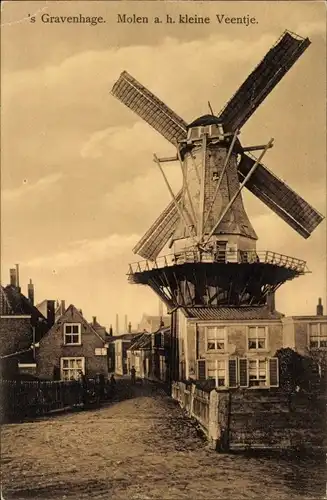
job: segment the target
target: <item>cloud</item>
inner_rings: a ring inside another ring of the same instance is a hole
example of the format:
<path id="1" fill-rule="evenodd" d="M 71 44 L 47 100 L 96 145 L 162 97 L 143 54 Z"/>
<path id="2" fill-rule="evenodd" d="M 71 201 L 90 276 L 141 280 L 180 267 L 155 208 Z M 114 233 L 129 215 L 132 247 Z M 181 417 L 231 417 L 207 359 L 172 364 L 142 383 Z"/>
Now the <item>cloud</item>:
<path id="1" fill-rule="evenodd" d="M 7 202 L 16 202 L 21 201 L 21 199 L 32 195 L 37 196 L 44 195 L 48 194 L 50 190 L 53 190 L 54 186 L 59 183 L 59 182 L 63 177 L 63 173 L 55 173 L 42 178 L 33 183 L 29 183 L 27 179 L 24 179 L 23 184 L 17 188 L 9 189 L 4 189 L 2 192 L 2 201 L 6 203 Z"/>
<path id="2" fill-rule="evenodd" d="M 107 237 L 91 240 L 83 240 L 71 242 L 67 247 L 68 250 L 44 256 L 34 258 L 24 264 L 28 268 L 50 268 L 54 270 L 80 266 L 105 260 L 111 260 L 115 258 L 125 251 L 130 249 L 133 245 L 138 240 L 139 236 L 134 234 L 122 236 L 117 234 L 113 234 Z"/>

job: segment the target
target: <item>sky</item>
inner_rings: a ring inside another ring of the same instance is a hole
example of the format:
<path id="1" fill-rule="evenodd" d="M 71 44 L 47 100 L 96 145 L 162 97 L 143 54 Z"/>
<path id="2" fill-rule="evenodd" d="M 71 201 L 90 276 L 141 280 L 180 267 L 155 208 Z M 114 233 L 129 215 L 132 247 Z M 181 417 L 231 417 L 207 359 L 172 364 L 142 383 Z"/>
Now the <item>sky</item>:
<path id="1" fill-rule="evenodd" d="M 26 292 L 27 282 L 31 277 L 35 285 L 36 302 L 45 299 L 63 299 L 81 309 L 88 319 L 95 315 L 104 326 L 115 325 L 116 312 L 120 315 L 122 327 L 125 313 L 135 328 L 143 313 L 158 314 L 158 299 L 150 289 L 127 283 L 128 263 L 142 259 L 132 252 L 133 247 L 170 200 L 170 195 L 152 158 L 154 154 L 172 157 L 173 146 L 110 94 L 110 89 L 123 70 L 127 70 L 188 122 L 208 112 L 208 100 L 217 114 L 286 28 L 310 39 L 312 44 L 241 130 L 242 145 L 263 144 L 274 138 L 274 147 L 265 155 L 264 164 L 326 216 L 326 10 L 323 2 L 96 2 L 42 2 L 7 2 L 2 6 L 1 55 L 2 112 L 1 195 L 1 283 L 9 283 L 9 268 L 19 262 L 22 292 Z M 303 239 L 249 192 L 243 192 L 244 203 L 258 237 L 257 249 L 274 251 L 306 260 L 310 273 L 282 286 L 276 295 L 277 308 L 286 315 L 314 314 L 318 297 L 322 297 L 326 308 L 326 221 L 321 224 L 308 240 Z M 54 16 L 82 15 L 102 16 L 106 22 L 98 25 L 42 23 L 39 17 L 44 13 Z M 209 16 L 212 22 L 206 25 L 152 24 L 152 17 L 183 14 Z M 220 25 L 215 22 L 216 13 L 231 16 L 253 15 L 258 22 L 253 25 Z M 149 24 L 117 24 L 119 14 L 149 16 Z M 177 167 L 172 163 L 164 169 L 175 191 L 179 189 L 181 178 Z M 30 23 L 29 14 L 36 17 L 36 23 Z"/>

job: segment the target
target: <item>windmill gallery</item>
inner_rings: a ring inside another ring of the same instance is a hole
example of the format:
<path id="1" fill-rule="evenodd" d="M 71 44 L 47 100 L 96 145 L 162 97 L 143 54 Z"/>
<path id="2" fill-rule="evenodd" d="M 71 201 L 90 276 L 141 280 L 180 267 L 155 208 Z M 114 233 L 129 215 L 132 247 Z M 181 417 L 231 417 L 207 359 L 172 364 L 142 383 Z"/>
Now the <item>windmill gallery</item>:
<path id="1" fill-rule="evenodd" d="M 163 102 L 124 70 L 110 92 L 171 143 L 174 149 L 171 157 L 159 158 L 155 153 L 153 158 L 172 200 L 132 250 L 145 259 L 130 265 L 128 275 L 130 283 L 149 286 L 166 305 L 171 315 L 171 341 L 170 380 L 177 399 L 184 402 L 182 384 L 186 381 L 196 384 L 209 380 L 214 381 L 214 388 L 228 390 L 227 399 L 237 397 L 237 390 L 243 388 L 250 392 L 253 387 L 278 391 L 280 387 L 280 349 L 289 348 L 309 357 L 317 346 L 316 334 L 326 337 L 327 317 L 317 308 L 317 317 L 302 317 L 304 323 L 301 333 L 297 334 L 295 325 L 291 334 L 287 329 L 287 319 L 275 309 L 275 291 L 286 282 L 304 275 L 308 270 L 304 260 L 267 250 L 258 250 L 256 246 L 258 237 L 244 208 L 242 197 L 243 188 L 247 189 L 302 237 L 307 240 L 324 217 L 262 163 L 263 157 L 273 145 L 273 139 L 268 140 L 266 144 L 242 145 L 239 132 L 260 105 L 310 45 L 310 41 L 286 30 L 216 117 L 209 102 L 210 113 L 187 123 Z M 171 163 L 178 166 L 182 175 L 182 188 L 175 195 L 163 167 Z M 264 439 L 258 446 L 271 446 Z M 230 399 L 225 402 L 228 408 L 233 406 Z M 168 246 L 168 253 L 158 255 Z M 273 393 L 265 392 L 265 397 L 270 398 Z"/>

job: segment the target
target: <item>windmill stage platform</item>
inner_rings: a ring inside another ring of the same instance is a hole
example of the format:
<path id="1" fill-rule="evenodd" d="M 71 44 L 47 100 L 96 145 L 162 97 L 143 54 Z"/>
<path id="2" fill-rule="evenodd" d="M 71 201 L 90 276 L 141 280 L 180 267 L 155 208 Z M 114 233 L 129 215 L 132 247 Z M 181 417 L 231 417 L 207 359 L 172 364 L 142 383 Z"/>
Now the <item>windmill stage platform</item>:
<path id="1" fill-rule="evenodd" d="M 177 255 L 173 254 L 160 257 L 154 261 L 144 260 L 129 265 L 128 279 L 130 283 L 150 286 L 155 292 L 167 305 L 171 309 L 181 306 L 188 307 L 197 305 L 210 306 L 261 306 L 267 303 L 268 294 L 274 292 L 285 282 L 309 272 L 305 261 L 270 251 L 239 251 L 217 259 L 211 255 L 207 255 L 195 250 L 191 250 Z"/>

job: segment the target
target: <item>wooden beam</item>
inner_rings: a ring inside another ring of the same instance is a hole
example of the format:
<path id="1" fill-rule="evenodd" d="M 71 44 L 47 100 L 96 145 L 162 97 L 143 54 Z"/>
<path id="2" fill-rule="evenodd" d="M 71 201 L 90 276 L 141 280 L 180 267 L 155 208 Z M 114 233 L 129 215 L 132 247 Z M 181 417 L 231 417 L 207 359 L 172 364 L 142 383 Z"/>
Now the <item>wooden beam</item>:
<path id="1" fill-rule="evenodd" d="M 202 140 L 202 163 L 200 189 L 199 213 L 198 228 L 197 234 L 200 242 L 203 236 L 204 224 L 204 211 L 205 189 L 205 185 L 206 155 L 207 141 L 207 137 L 205 133 Z"/>
<path id="2" fill-rule="evenodd" d="M 191 223 L 190 225 L 190 222 L 186 220 L 185 214 L 182 210 L 178 203 L 169 183 L 167 178 L 162 168 L 159 160 L 157 156 L 154 153 L 154 161 L 158 166 L 163 176 L 164 180 L 171 195 L 176 208 L 178 210 L 179 214 L 183 220 L 186 227 L 189 233 L 190 237 L 190 238 L 194 240 L 195 244 L 197 244 L 196 240 L 192 234 L 189 226 L 193 224 Z"/>
<path id="3" fill-rule="evenodd" d="M 175 157 L 167 157 L 159 158 L 157 159 L 161 162 L 159 163 L 168 162 L 174 162 L 178 161 L 178 157 L 177 156 Z"/>
<path id="4" fill-rule="evenodd" d="M 266 147 L 266 145 L 259 145 L 255 146 L 251 146 L 245 147 L 242 148 L 243 152 L 248 152 L 260 150 L 264 150 Z M 273 144 L 272 144 L 268 147 L 271 148 L 273 147 Z"/>
<path id="5" fill-rule="evenodd" d="M 183 177 L 183 180 L 184 188 L 186 192 L 191 209 L 193 226 L 196 227 L 197 221 L 197 220 L 193 204 L 188 185 L 185 171 L 185 167 L 183 163 L 178 145 L 176 145 L 177 151 L 177 155 L 180 165 Z"/>

